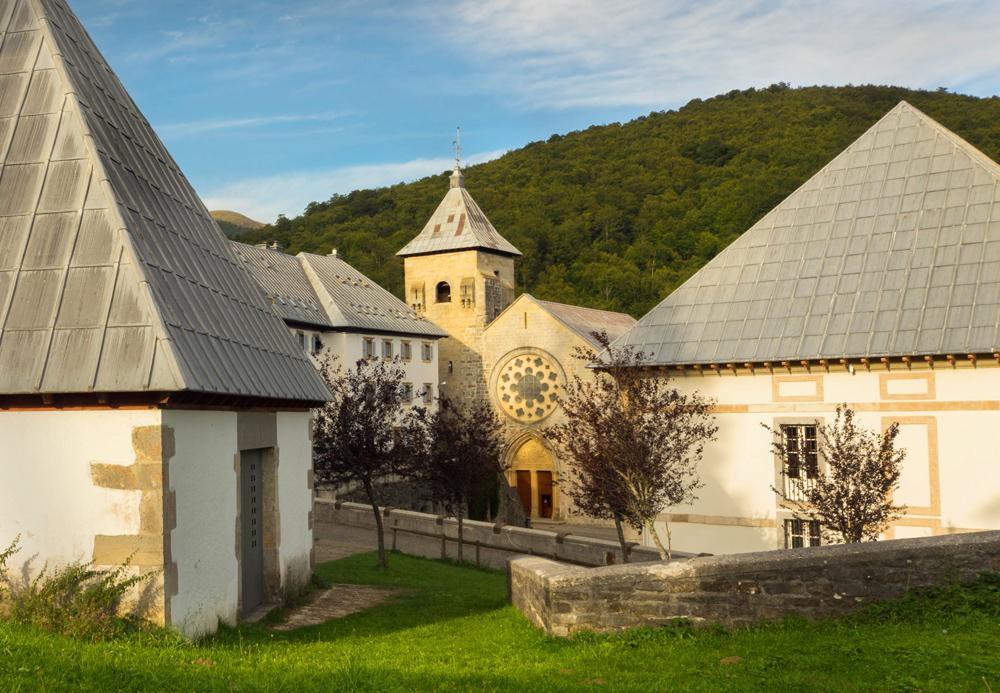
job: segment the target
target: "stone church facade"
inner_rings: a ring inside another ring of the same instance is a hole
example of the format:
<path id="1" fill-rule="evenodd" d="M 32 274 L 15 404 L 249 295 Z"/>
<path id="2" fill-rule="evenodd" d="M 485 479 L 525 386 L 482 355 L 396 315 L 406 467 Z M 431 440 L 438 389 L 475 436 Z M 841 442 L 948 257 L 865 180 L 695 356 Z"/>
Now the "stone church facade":
<path id="1" fill-rule="evenodd" d="M 456 165 L 447 194 L 422 231 L 398 253 L 404 260 L 406 300 L 410 307 L 445 330 L 449 336 L 439 341 L 439 391 L 443 397 L 464 403 L 491 401 L 505 425 L 508 480 L 526 515 L 536 519 L 564 519 L 573 513 L 559 483 L 565 473 L 555 453 L 542 435 L 542 429 L 558 420 L 557 394 L 567 380 L 586 366 L 573 357 L 577 348 L 597 348 L 591 332 L 605 331 L 614 339 L 634 325 L 634 318 L 622 314 L 537 300 L 526 293 L 515 299 L 515 263 L 522 253 L 499 234 L 465 188 L 462 172 Z"/>

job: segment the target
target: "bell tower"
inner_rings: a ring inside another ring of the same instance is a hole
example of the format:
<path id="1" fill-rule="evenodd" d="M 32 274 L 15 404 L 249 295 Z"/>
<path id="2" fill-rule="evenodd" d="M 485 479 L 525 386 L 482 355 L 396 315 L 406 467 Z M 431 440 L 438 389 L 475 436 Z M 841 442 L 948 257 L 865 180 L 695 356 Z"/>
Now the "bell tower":
<path id="1" fill-rule="evenodd" d="M 482 356 L 484 328 L 513 301 L 515 259 L 522 253 L 499 234 L 465 188 L 456 139 L 456 160 L 447 194 L 421 232 L 396 254 L 404 258 L 405 300 L 411 307 L 449 333 L 449 337 L 439 341 L 440 388 L 442 396 L 461 401 L 477 401 L 487 396 Z"/>

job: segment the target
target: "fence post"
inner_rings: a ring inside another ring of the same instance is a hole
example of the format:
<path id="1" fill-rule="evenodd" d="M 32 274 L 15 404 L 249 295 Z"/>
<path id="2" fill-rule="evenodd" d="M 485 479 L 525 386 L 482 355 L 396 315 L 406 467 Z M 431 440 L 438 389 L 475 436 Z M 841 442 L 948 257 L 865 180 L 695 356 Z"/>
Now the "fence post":
<path id="1" fill-rule="evenodd" d="M 441 559 L 447 558 L 446 540 L 447 542 L 444 520 L 445 522 L 445 516 L 438 516 L 436 519 L 436 524 L 440 526 L 441 550 L 440 549 Z"/>

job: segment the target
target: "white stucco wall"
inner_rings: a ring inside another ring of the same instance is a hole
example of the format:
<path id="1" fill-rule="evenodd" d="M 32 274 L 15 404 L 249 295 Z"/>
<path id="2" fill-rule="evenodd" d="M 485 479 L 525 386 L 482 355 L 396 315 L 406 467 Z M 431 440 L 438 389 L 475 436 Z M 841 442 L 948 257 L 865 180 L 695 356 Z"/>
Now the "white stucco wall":
<path id="1" fill-rule="evenodd" d="M 287 589 L 295 589 L 307 583 L 311 576 L 310 556 L 313 545 L 313 535 L 310 523 L 313 493 L 309 485 L 309 473 L 312 468 L 312 452 L 310 438 L 311 417 L 308 412 L 277 412 L 278 456 L 278 504 L 281 516 L 279 555 L 282 585 Z"/>
<path id="2" fill-rule="evenodd" d="M 93 483 L 91 463 L 126 466 L 134 465 L 133 430 L 138 427 L 161 426 L 173 429 L 174 454 L 167 463 L 168 490 L 173 496 L 176 524 L 169 536 L 170 560 L 176 564 L 176 593 L 169 598 L 169 622 L 190 637 L 212 632 L 220 621 L 234 624 L 238 615 L 240 572 L 237 558 L 238 456 L 238 413 L 234 411 L 185 411 L 133 410 L 0 412 L 0 550 L 20 535 L 22 550 L 9 565 L 17 570 L 22 560 L 36 556 L 35 566 L 92 561 L 96 535 L 124 538 L 139 534 L 141 491 L 102 488 Z M 311 459 L 310 412 L 278 412 L 275 417 L 278 456 L 279 564 L 282 587 L 299 586 L 309 578 L 312 533 L 309 524 L 312 494 L 308 484 Z"/>
<path id="3" fill-rule="evenodd" d="M 773 549 L 784 545 L 783 520 L 770 485 L 776 483 L 774 457 L 770 450 L 770 436 L 760 423 L 772 426 L 783 420 L 833 420 L 837 403 L 850 403 L 865 426 L 878 430 L 894 420 L 902 423 L 900 443 L 909 448 L 897 499 L 911 508 L 906 517 L 888 532 L 889 537 L 922 536 L 968 530 L 1000 528 L 1000 403 L 1000 369 L 990 366 L 953 368 L 939 364 L 935 370 L 873 367 L 871 372 L 856 366 L 853 374 L 838 367 L 827 373 L 821 368 L 788 376 L 786 371 L 728 374 L 688 374 L 671 380 L 681 391 L 697 391 L 718 401 L 718 439 L 707 447 L 700 473 L 705 485 L 694 504 L 669 509 L 674 545 L 677 550 L 722 553 Z"/>
<path id="4" fill-rule="evenodd" d="M 235 623 L 238 615 L 239 573 L 236 552 L 236 531 L 238 480 L 236 471 L 237 441 L 237 413 L 220 411 L 165 411 L 163 424 L 174 428 L 176 453 L 169 463 L 170 488 L 175 494 L 177 524 L 170 537 L 171 557 L 177 563 L 178 592 L 171 600 L 171 618 L 173 625 L 189 636 L 196 636 L 215 631 L 218 622 Z"/>
<path id="5" fill-rule="evenodd" d="M 125 535 L 138 533 L 141 492 L 99 488 L 92 483 L 91 462 L 128 466 L 133 463 L 132 431 L 134 427 L 160 425 L 161 413 L 155 410 L 104 410 L 100 411 L 0 411 L 0 549 L 5 548 L 20 534 L 22 551 L 11 560 L 12 568 L 34 555 L 36 568 L 47 561 L 52 565 L 92 559 L 95 535 Z"/>

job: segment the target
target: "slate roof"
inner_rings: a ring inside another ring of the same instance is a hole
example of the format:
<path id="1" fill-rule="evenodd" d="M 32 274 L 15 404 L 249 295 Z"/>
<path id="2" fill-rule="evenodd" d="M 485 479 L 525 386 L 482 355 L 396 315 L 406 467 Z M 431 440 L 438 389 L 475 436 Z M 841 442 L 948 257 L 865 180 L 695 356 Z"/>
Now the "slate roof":
<path id="1" fill-rule="evenodd" d="M 303 267 L 300 259 L 284 253 L 234 241 L 229 241 L 238 259 L 242 261 L 263 292 L 265 298 L 280 317 L 287 321 L 309 324 L 321 328 L 329 328 L 333 325 Z"/>
<path id="2" fill-rule="evenodd" d="M 466 189 L 461 171 L 456 168 L 451 177 L 450 189 L 421 232 L 396 254 L 401 257 L 469 249 L 482 249 L 513 256 L 521 256 L 521 252 L 500 235 Z"/>
<path id="3" fill-rule="evenodd" d="M 594 332 L 605 332 L 612 341 L 620 337 L 636 324 L 636 319 L 626 314 L 552 302 L 535 299 L 539 305 L 593 345 L 602 346 L 593 336 Z"/>
<path id="4" fill-rule="evenodd" d="M 989 353 L 1000 345 L 1000 166 L 953 133 L 902 101 L 850 146 L 641 319 L 617 344 L 631 344 L 650 354 L 650 364 L 671 365 L 981 353 Z"/>
<path id="5" fill-rule="evenodd" d="M 63 0 L 7 0 L 0 3 L 0 307 L 0 394 L 107 392 L 181 392 L 315 403 L 330 397 L 327 388 L 279 318 L 269 308 L 206 209 L 78 21 Z"/>
<path id="6" fill-rule="evenodd" d="M 312 285 L 315 289 L 333 328 L 396 333 L 407 335 L 418 335 L 435 338 L 447 336 L 447 332 L 417 313 L 395 296 L 368 278 L 339 257 L 300 253 L 297 257 Z"/>

